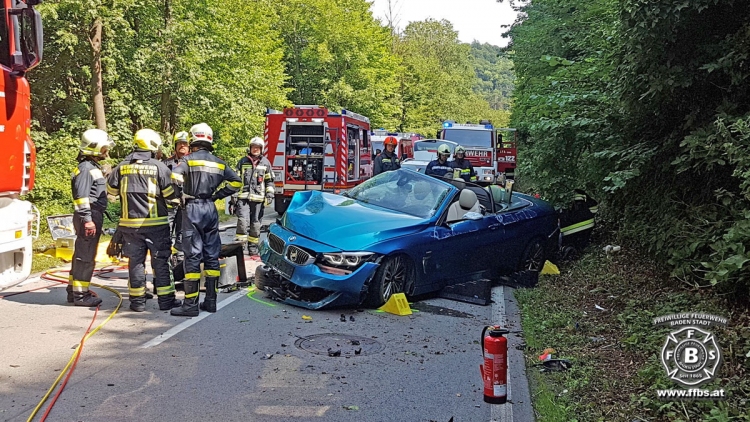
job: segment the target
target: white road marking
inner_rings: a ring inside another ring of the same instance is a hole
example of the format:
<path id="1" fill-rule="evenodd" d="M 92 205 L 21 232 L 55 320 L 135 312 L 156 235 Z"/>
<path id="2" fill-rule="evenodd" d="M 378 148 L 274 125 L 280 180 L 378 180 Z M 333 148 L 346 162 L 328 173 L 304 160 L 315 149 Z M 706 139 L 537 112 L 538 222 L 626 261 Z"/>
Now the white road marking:
<path id="1" fill-rule="evenodd" d="M 500 285 L 492 288 L 492 318 L 493 324 L 507 327 L 507 320 L 505 312 L 505 307 L 504 286 Z M 491 409 L 490 422 L 513 422 L 512 404 L 509 402 L 500 405 L 490 404 Z M 507 385 L 507 396 L 508 400 L 512 399 L 510 376 L 509 368 L 506 373 L 508 374 Z M 507 352 L 506 357 L 507 360 Z"/>
<path id="2" fill-rule="evenodd" d="M 173 327 L 162 334 L 143 344 L 140 348 L 148 348 L 156 346 L 160 344 L 184 330 L 206 318 L 213 313 L 203 311 L 197 317 L 193 317 Z M 217 311 L 247 294 L 247 289 L 242 289 L 228 298 L 217 303 Z"/>

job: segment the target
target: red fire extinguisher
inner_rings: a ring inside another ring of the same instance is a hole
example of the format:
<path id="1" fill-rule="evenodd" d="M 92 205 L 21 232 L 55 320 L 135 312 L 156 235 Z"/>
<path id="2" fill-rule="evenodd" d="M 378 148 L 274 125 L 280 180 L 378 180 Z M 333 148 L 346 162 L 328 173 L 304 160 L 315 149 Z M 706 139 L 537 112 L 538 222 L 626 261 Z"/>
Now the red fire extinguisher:
<path id="1" fill-rule="evenodd" d="M 507 400 L 507 339 L 503 336 L 510 331 L 499 326 L 488 326 L 483 329 L 482 338 L 483 363 L 480 367 L 484 385 L 484 401 L 493 404 L 504 404 Z"/>

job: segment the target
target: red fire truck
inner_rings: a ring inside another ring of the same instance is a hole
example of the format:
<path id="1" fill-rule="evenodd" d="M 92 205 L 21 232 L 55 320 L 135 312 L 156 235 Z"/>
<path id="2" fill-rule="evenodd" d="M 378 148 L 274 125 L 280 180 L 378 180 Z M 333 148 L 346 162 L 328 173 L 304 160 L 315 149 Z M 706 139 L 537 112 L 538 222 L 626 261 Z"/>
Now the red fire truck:
<path id="1" fill-rule="evenodd" d="M 473 165 L 477 174 L 478 182 L 484 184 L 494 183 L 499 176 L 511 179 L 515 177 L 516 159 L 516 129 L 504 128 L 495 128 L 488 120 L 483 120 L 476 124 L 459 124 L 453 121 L 444 121 L 441 129 L 438 133 L 438 138 L 453 141 L 466 148 L 466 157 Z"/>
<path id="2" fill-rule="evenodd" d="M 372 176 L 372 147 L 370 141 L 370 122 L 368 118 L 344 109 L 339 113 L 332 112 L 321 106 L 313 105 L 300 105 L 279 111 L 271 110 L 267 111 L 264 137 L 266 144 L 266 155 L 272 164 L 275 180 L 275 209 L 280 215 L 285 211 L 294 193 L 303 190 L 314 190 L 337 191 L 351 188 Z"/>
<path id="3" fill-rule="evenodd" d="M 39 4 L 40 0 L 0 0 L 1 13 L 0 22 L 0 70 L 2 74 L 0 81 L 0 153 L 0 290 L 10 287 L 26 279 L 31 272 L 32 239 L 39 226 L 39 214 L 30 202 L 21 200 L 20 196 L 30 191 L 34 184 L 35 158 L 35 147 L 30 137 L 31 116 L 30 111 L 30 90 L 28 82 L 24 76 L 26 71 L 36 66 L 42 58 L 42 30 L 40 14 L 32 6 Z"/>

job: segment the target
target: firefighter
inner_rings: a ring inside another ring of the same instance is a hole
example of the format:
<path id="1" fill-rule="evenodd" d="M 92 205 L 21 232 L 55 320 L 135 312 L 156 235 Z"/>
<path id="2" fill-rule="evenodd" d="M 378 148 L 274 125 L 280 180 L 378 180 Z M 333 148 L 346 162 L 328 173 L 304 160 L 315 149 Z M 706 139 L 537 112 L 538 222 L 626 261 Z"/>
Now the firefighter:
<path id="1" fill-rule="evenodd" d="M 105 131 L 98 129 L 89 129 L 82 134 L 79 152 L 77 159 L 79 163 L 72 175 L 71 184 L 74 207 L 73 223 L 76 236 L 74 252 L 67 289 L 67 302 L 79 306 L 94 307 L 103 301 L 88 289 L 93 273 L 98 244 L 102 231 L 103 217 L 107 204 L 106 182 L 99 161 L 107 158 L 109 150 L 115 144 Z"/>
<path id="2" fill-rule="evenodd" d="M 263 207 L 271 204 L 274 199 L 274 180 L 270 162 L 263 155 L 264 141 L 259 137 L 255 137 L 250 141 L 246 156 L 240 159 L 237 166 L 237 171 L 241 178 L 243 184 L 238 195 L 236 210 L 238 218 L 236 240 L 246 242 L 249 255 L 254 256 L 258 254 L 258 248 Z"/>
<path id="3" fill-rule="evenodd" d="M 107 189 L 109 194 L 115 196 L 119 195 L 121 203 L 121 215 L 118 228 L 123 237 L 123 255 L 129 258 L 129 276 L 128 285 L 130 309 L 136 312 L 144 312 L 146 303 L 146 287 L 145 264 L 146 256 L 150 253 L 155 286 L 160 310 L 167 310 L 181 305 L 181 301 L 175 299 L 175 289 L 169 269 L 169 260 L 171 253 L 167 204 L 167 200 L 175 198 L 176 194 L 171 178 L 171 172 L 165 164 L 155 158 L 162 142 L 159 134 L 150 129 L 141 129 L 134 134 L 134 151 L 126 157 L 112 172 L 108 178 Z"/>
<path id="4" fill-rule="evenodd" d="M 228 197 L 242 188 L 242 181 L 237 175 L 224 161 L 213 155 L 213 131 L 206 123 L 200 123 L 191 127 L 189 134 L 191 152 L 189 159 L 178 166 L 172 174 L 175 181 L 182 184 L 181 191 L 185 206 L 183 213 L 183 247 L 185 254 L 184 268 L 185 272 L 184 288 L 185 299 L 181 308 L 173 309 L 170 314 L 177 316 L 199 316 L 199 290 L 201 261 L 205 278 L 206 297 L 200 308 L 209 312 L 216 312 L 216 302 L 218 287 L 218 279 L 220 274 L 219 259 L 221 244 L 219 235 L 218 214 L 214 201 Z M 217 191 L 221 184 L 226 181 L 227 185 Z"/>
<path id="5" fill-rule="evenodd" d="M 176 257 L 177 261 L 181 261 L 183 255 L 182 248 L 182 211 L 179 199 L 176 198 L 167 202 L 171 242 L 174 249 L 173 252 Z M 174 152 L 172 156 L 164 160 L 165 165 L 172 171 L 182 162 L 185 161 L 189 152 L 188 137 L 188 133 L 184 131 L 174 134 Z M 183 278 L 176 275 L 175 279 L 180 280 Z"/>
<path id="6" fill-rule="evenodd" d="M 373 176 L 388 171 L 396 170 L 400 169 L 401 165 L 400 161 L 395 152 L 395 150 L 398 144 L 398 140 L 393 136 L 387 136 L 384 141 L 384 151 L 376 156 L 374 162 Z"/>
<path id="7" fill-rule="evenodd" d="M 450 149 L 447 144 L 441 144 L 438 148 L 437 154 L 438 158 L 430 162 L 427 166 L 425 170 L 425 175 L 431 175 L 439 177 L 443 177 L 453 171 L 452 164 L 447 161 L 450 156 Z"/>
<path id="8" fill-rule="evenodd" d="M 457 145 L 454 151 L 454 160 L 450 163 L 455 175 L 456 173 L 462 179 L 467 182 L 476 182 L 477 179 L 475 170 L 469 160 L 465 159 L 465 149 L 462 145 Z"/>

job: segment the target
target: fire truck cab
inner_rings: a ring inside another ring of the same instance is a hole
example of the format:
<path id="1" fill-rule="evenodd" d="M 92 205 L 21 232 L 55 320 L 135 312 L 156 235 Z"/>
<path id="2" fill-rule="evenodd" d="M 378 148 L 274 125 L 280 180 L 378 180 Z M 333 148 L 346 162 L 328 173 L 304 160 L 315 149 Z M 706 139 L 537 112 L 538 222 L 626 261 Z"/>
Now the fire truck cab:
<path id="1" fill-rule="evenodd" d="M 460 124 L 453 121 L 445 121 L 437 135 L 438 138 L 452 141 L 466 148 L 466 157 L 472 164 L 477 174 L 477 181 L 481 184 L 488 184 L 495 183 L 500 176 L 511 180 L 515 177 L 516 157 L 516 129 L 496 128 L 488 120 L 483 120 L 476 124 Z"/>
<path id="2" fill-rule="evenodd" d="M 33 189 L 35 178 L 36 152 L 31 136 L 30 89 L 25 73 L 36 66 L 42 58 L 43 37 L 41 15 L 32 7 L 39 4 L 40 0 L 0 0 L 0 94 L 0 166 L 0 290 L 14 286 L 27 278 L 31 272 L 32 249 L 32 238 L 38 234 L 40 212 L 29 202 L 21 197 Z"/>
<path id="3" fill-rule="evenodd" d="M 395 136 L 398 140 L 398 144 L 395 153 L 402 160 L 414 158 L 414 143 L 422 138 L 422 136 L 414 133 L 407 133 L 389 132 L 384 129 L 374 129 L 370 134 L 373 157 L 376 157 L 378 151 L 384 151 L 384 141 L 387 136 Z"/>
<path id="4" fill-rule="evenodd" d="M 339 191 L 349 189 L 371 177 L 373 168 L 372 146 L 370 140 L 370 122 L 368 118 L 344 109 L 339 113 L 332 112 L 324 107 L 316 105 L 300 105 L 294 107 L 286 108 L 282 111 L 268 110 L 266 117 L 265 131 L 266 155 L 272 164 L 275 182 L 275 211 L 281 215 L 285 211 L 295 192 L 305 190 Z"/>

